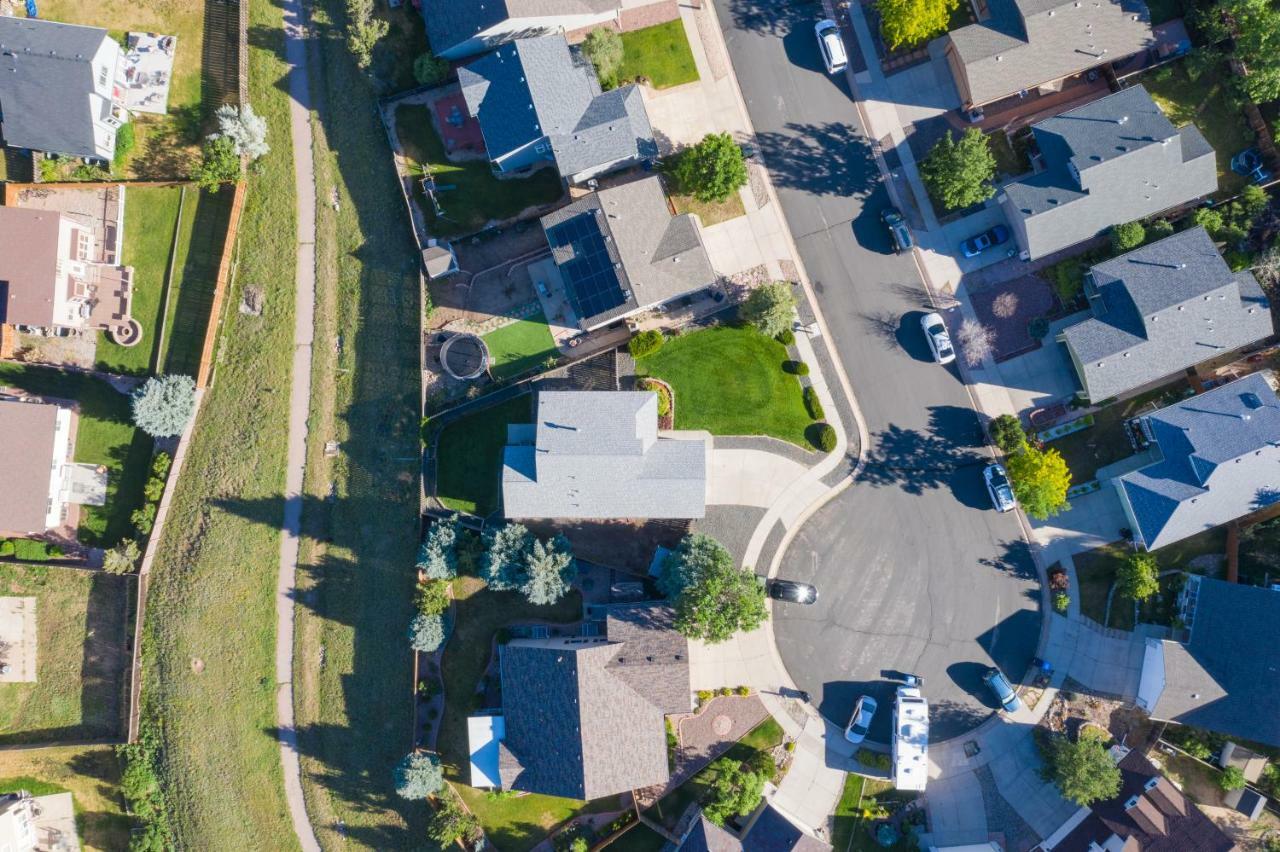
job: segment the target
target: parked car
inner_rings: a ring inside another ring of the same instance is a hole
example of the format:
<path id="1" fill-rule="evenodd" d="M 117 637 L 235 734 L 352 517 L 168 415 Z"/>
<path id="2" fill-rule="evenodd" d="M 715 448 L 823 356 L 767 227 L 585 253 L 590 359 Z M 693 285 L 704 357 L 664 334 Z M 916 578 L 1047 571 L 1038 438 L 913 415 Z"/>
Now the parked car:
<path id="1" fill-rule="evenodd" d="M 881 211 L 880 218 L 888 230 L 895 252 L 900 253 L 910 250 L 913 246 L 912 238 L 904 218 L 896 208 L 888 207 Z"/>
<path id="2" fill-rule="evenodd" d="M 545 298 L 550 298 L 551 295 L 548 287 L 545 282 L 540 280 L 536 282 L 537 291 Z"/>
<path id="3" fill-rule="evenodd" d="M 945 324 L 940 315 L 934 312 L 930 312 L 921 318 L 921 324 L 935 361 L 943 365 L 948 364 L 955 360 L 955 351 L 951 343 Z"/>
<path id="4" fill-rule="evenodd" d="M 855 745 L 863 742 L 868 734 L 877 707 L 877 703 L 874 698 L 868 695 L 863 695 L 858 699 L 844 734 L 846 740 Z"/>
<path id="5" fill-rule="evenodd" d="M 1000 512 L 1009 512 L 1017 506 L 1006 471 L 1000 463 L 992 463 L 984 469 L 984 479 L 994 507 Z"/>
<path id="6" fill-rule="evenodd" d="M 1008 228 L 1003 225 L 997 225 L 987 231 L 963 241 L 960 247 L 965 257 L 973 257 L 994 246 L 1002 244 L 1008 240 L 1010 235 Z"/>
<path id="7" fill-rule="evenodd" d="M 833 20 L 825 19 L 815 24 L 815 31 L 826 70 L 830 74 L 835 74 L 844 70 L 847 65 L 847 55 L 838 25 Z"/>
<path id="8" fill-rule="evenodd" d="M 802 604 L 814 604 L 818 598 L 818 593 L 815 587 L 809 584 L 796 581 L 784 580 L 772 580 L 768 586 L 768 593 L 771 598 L 781 601 Z"/>
<path id="9" fill-rule="evenodd" d="M 997 698 L 1004 710 L 1012 713 L 1021 709 L 1022 703 L 1007 679 L 998 668 L 989 668 L 982 678 L 983 682 L 990 688 Z"/>

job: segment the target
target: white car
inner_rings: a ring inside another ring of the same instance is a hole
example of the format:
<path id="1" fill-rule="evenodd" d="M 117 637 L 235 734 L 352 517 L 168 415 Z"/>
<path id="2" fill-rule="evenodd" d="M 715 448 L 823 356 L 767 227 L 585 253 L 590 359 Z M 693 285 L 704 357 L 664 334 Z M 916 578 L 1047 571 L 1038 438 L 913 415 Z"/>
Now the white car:
<path id="1" fill-rule="evenodd" d="M 944 322 L 940 315 L 935 312 L 930 312 L 921 318 L 921 325 L 935 361 L 940 364 L 945 365 L 955 360 L 956 355 Z"/>
<path id="2" fill-rule="evenodd" d="M 1010 485 L 1005 469 L 999 463 L 992 463 L 985 468 L 984 475 L 985 482 L 994 507 L 1001 513 L 1008 512 L 1015 508 L 1017 504 Z"/>
<path id="3" fill-rule="evenodd" d="M 825 67 L 829 74 L 835 74 L 844 70 L 847 65 L 847 54 L 838 26 L 834 20 L 826 19 L 815 24 L 815 32 Z"/>
<path id="4" fill-rule="evenodd" d="M 869 731 L 877 707 L 877 703 L 874 698 L 868 695 L 862 695 L 855 706 L 853 713 L 844 733 L 845 739 L 852 744 L 859 744 L 864 741 Z"/>

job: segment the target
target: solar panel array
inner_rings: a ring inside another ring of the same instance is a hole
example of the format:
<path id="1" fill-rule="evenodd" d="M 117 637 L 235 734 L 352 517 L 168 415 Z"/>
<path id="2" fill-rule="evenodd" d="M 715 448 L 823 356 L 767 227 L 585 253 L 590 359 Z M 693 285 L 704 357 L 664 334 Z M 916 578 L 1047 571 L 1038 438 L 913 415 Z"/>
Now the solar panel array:
<path id="1" fill-rule="evenodd" d="M 560 265 L 571 304 L 579 317 L 585 319 L 608 311 L 625 303 L 626 298 L 603 235 L 593 213 L 587 212 L 574 216 L 546 230 L 548 239 L 553 248 L 572 246 L 574 258 Z"/>

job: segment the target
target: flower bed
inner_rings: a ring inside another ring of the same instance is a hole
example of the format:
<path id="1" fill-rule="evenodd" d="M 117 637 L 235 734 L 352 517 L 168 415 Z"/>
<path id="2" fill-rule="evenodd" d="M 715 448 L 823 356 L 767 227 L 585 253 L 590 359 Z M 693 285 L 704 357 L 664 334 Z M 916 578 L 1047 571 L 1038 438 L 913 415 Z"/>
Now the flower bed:
<path id="1" fill-rule="evenodd" d="M 1093 427 L 1095 422 L 1092 414 L 1087 414 L 1073 420 L 1036 433 L 1036 438 L 1042 442 L 1047 442 Z"/>

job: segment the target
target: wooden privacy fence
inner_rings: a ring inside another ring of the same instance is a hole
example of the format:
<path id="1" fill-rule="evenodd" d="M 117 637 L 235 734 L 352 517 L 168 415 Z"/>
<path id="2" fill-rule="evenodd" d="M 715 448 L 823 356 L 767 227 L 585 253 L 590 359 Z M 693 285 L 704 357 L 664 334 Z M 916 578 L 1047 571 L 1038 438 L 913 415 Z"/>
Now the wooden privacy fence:
<path id="1" fill-rule="evenodd" d="M 226 237 L 223 244 L 204 342 L 196 378 L 196 386 L 203 389 L 209 386 L 212 375 L 215 345 L 223 311 L 223 303 L 233 275 L 236 239 L 246 194 L 246 182 L 241 180 L 235 184 L 233 198 L 228 218 Z"/>

